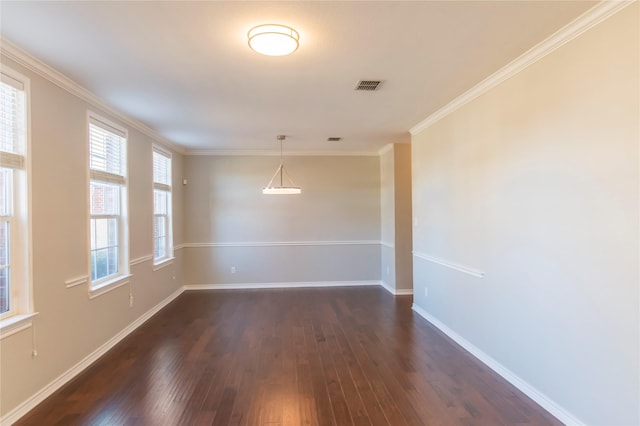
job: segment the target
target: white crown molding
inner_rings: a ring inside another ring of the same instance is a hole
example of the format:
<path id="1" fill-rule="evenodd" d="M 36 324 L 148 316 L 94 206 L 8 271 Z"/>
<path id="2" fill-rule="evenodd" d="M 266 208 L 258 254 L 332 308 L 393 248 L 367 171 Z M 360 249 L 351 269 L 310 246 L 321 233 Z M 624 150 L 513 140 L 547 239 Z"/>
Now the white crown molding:
<path id="1" fill-rule="evenodd" d="M 68 370 L 38 391 L 26 400 L 0 418 L 0 424 L 5 425 L 10 425 L 14 423 L 36 406 L 83 371 L 136 329 L 150 318 L 175 299 L 184 291 L 184 287 L 180 287 L 170 295 L 130 324 L 109 340 Z"/>
<path id="2" fill-rule="evenodd" d="M 584 423 L 563 407 L 554 401 L 542 392 L 524 380 L 467 340 L 419 306 L 414 303 L 411 308 L 414 311 L 458 344 L 472 355 L 506 380 L 533 400 L 563 423 L 567 425 L 584 425 Z"/>
<path id="3" fill-rule="evenodd" d="M 213 243 L 185 243 L 180 246 L 187 248 L 223 247 L 266 247 L 289 246 L 325 246 L 348 245 L 378 245 L 382 242 L 375 240 L 356 240 L 352 241 L 289 241 L 267 242 L 235 242 Z"/>
<path id="4" fill-rule="evenodd" d="M 443 107 L 432 114 L 409 130 L 411 135 L 415 135 L 426 129 L 442 119 L 538 61 L 588 30 L 636 1 L 637 0 L 604 0 L 526 52 Z"/>
<path id="5" fill-rule="evenodd" d="M 53 68 L 12 43 L 1 37 L 0 38 L 0 51 L 3 55 L 65 90 L 75 96 L 104 111 L 115 118 L 129 126 L 152 138 L 155 142 L 182 154 L 185 152 L 184 148 L 165 138 L 153 129 L 121 112 L 93 93 Z"/>
<path id="6" fill-rule="evenodd" d="M 189 149 L 184 152 L 185 155 L 192 156 L 280 156 L 280 151 L 264 150 L 205 150 Z M 282 155 L 286 157 L 305 156 L 378 156 L 378 152 L 366 151 L 334 151 L 284 151 Z"/>
<path id="7" fill-rule="evenodd" d="M 478 278 L 483 278 L 486 272 L 467 266 L 463 265 L 441 258 L 429 255 L 425 253 L 415 251 L 412 252 L 414 257 L 425 260 L 455 270 L 459 271 Z"/>
<path id="8" fill-rule="evenodd" d="M 378 156 L 381 156 L 392 150 L 393 150 L 394 145 L 395 144 L 392 143 L 388 144 L 379 149 L 377 153 Z"/>

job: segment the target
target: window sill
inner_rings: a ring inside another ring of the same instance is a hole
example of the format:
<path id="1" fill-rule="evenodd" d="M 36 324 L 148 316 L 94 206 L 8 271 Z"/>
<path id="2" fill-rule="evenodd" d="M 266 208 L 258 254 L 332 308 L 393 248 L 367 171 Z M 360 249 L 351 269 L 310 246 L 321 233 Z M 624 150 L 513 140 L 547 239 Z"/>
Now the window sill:
<path id="1" fill-rule="evenodd" d="M 32 320 L 39 312 L 32 313 L 12 316 L 0 321 L 0 340 L 27 329 L 32 326 Z"/>
<path id="2" fill-rule="evenodd" d="M 153 271 L 156 271 L 161 269 L 172 264 L 175 257 L 168 257 L 170 258 L 165 258 L 161 260 L 157 263 L 154 263 L 153 267 Z"/>
<path id="3" fill-rule="evenodd" d="M 92 299 L 107 293 L 129 283 L 129 279 L 133 276 L 130 274 L 119 276 L 112 280 L 102 283 L 98 286 L 94 287 L 89 290 L 89 298 Z"/>

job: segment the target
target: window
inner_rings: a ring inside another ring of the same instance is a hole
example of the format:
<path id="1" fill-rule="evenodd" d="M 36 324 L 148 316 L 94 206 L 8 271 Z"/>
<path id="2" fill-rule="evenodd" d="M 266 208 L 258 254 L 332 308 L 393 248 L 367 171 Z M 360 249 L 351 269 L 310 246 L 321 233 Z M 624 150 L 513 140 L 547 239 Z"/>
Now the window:
<path id="1" fill-rule="evenodd" d="M 29 314 L 33 309 L 30 295 L 28 193 L 27 176 L 27 95 L 28 79 L 8 69 L 3 68 L 0 81 L 0 320 L 19 315 Z"/>
<path id="2" fill-rule="evenodd" d="M 126 131 L 99 117 L 89 114 L 89 153 L 90 187 L 89 191 L 90 203 L 90 268 L 91 288 L 96 289 L 116 282 L 121 278 L 128 276 L 128 258 L 127 243 L 128 237 L 126 219 L 127 204 L 126 189 L 126 149 L 127 135 Z"/>
<path id="3" fill-rule="evenodd" d="M 173 257 L 172 231 L 171 174 L 171 158 L 170 154 L 154 146 L 153 153 L 154 217 L 153 224 L 154 246 L 154 263 L 157 264 L 170 259 Z"/>

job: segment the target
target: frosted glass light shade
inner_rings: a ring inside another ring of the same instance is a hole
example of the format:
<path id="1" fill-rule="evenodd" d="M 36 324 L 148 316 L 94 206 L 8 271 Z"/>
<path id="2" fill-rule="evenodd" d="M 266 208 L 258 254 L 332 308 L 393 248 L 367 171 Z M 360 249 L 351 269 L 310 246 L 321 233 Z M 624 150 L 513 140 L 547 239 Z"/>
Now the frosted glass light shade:
<path id="1" fill-rule="evenodd" d="M 286 26 L 274 24 L 267 24 L 254 27 L 248 33 L 248 44 L 253 50 L 259 53 L 270 56 L 280 56 L 287 55 L 293 52 L 298 48 L 299 42 L 299 36 L 298 32 L 291 28 Z"/>
<path id="2" fill-rule="evenodd" d="M 301 194 L 301 188 L 297 187 L 267 187 L 263 189 L 262 193 L 266 195 L 288 195 Z"/>

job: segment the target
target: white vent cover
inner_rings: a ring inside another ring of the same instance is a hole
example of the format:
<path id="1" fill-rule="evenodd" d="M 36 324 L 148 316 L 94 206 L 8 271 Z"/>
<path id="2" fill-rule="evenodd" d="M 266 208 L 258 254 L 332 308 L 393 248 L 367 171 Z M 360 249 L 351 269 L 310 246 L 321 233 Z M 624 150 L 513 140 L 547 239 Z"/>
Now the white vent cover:
<path id="1" fill-rule="evenodd" d="M 378 90 L 382 82 L 382 80 L 360 80 L 357 84 L 355 88 L 355 90 L 360 91 L 373 91 Z"/>

